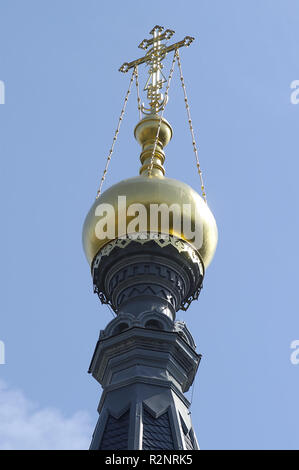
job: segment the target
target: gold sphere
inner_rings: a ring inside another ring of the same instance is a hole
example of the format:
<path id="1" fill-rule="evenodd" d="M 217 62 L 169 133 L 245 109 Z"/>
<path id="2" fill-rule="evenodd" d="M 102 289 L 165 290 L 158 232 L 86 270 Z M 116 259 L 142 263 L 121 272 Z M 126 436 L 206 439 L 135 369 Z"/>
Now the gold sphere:
<path id="1" fill-rule="evenodd" d="M 191 228 L 196 223 L 200 222 L 202 229 L 202 241 L 200 247 L 196 246 L 192 240 L 186 238 L 184 231 L 177 229 L 177 225 L 170 219 L 167 233 L 164 232 L 159 224 L 158 230 L 167 235 L 172 235 L 180 239 L 187 241 L 199 254 L 204 264 L 205 268 L 209 265 L 212 259 L 217 245 L 218 235 L 216 222 L 212 213 L 208 206 L 198 193 L 188 185 L 182 182 L 162 176 L 144 176 L 143 175 L 124 180 L 114 185 L 105 191 L 93 204 L 85 220 L 83 230 L 83 245 L 86 256 L 90 265 L 99 251 L 108 243 L 113 239 L 132 233 L 128 228 L 128 224 L 135 217 L 127 215 L 127 208 L 133 204 L 142 204 L 146 209 L 149 215 L 151 204 L 165 204 L 169 207 L 175 204 L 180 206 L 182 220 L 189 222 Z M 113 215 L 107 215 L 107 225 L 111 222 L 115 229 L 116 236 L 112 238 L 101 239 L 97 237 L 96 230 L 96 226 L 100 218 L 96 213 L 96 209 L 101 204 L 109 204 L 113 207 L 114 211 Z M 125 206 L 121 210 L 126 222 L 125 228 L 120 227 L 118 215 L 119 209 L 119 196 L 126 196 Z M 191 208 L 191 211 L 186 209 L 186 207 Z"/>

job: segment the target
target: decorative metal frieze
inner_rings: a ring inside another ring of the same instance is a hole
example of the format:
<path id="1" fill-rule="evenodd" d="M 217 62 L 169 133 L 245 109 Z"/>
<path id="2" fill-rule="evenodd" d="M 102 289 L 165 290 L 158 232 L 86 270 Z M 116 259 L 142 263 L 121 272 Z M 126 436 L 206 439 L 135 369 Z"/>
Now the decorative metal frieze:
<path id="1" fill-rule="evenodd" d="M 133 241 L 142 244 L 140 245 L 153 241 L 161 248 L 171 245 L 180 253 L 187 253 L 192 262 L 198 265 L 201 275 L 204 276 L 204 269 L 203 264 L 198 253 L 194 250 L 190 244 L 174 236 L 151 232 L 137 232 L 139 233 L 124 236 L 107 243 L 99 252 L 95 258 L 92 267 L 92 275 L 94 275 L 94 270 L 98 267 L 101 260 L 104 256 L 109 256 L 113 249 L 117 248 L 124 249 Z"/>
<path id="2" fill-rule="evenodd" d="M 136 285 L 128 288 L 122 291 L 121 295 L 119 296 L 118 301 L 119 305 L 128 300 L 133 298 L 147 295 L 164 298 L 166 300 L 171 303 L 175 309 L 175 301 L 172 293 L 168 290 L 158 285 L 139 284 L 141 285 Z"/>
<path id="3" fill-rule="evenodd" d="M 120 311 L 121 305 L 134 297 L 146 296 L 154 296 L 168 303 L 171 310 L 177 311 L 178 309 L 187 310 L 192 301 L 198 298 L 201 289 L 204 272 L 203 264 L 197 252 L 186 242 L 173 236 L 154 233 L 138 233 L 134 236 L 130 235 L 111 241 L 102 248 L 95 258 L 92 268 L 94 284 L 94 292 L 98 294 L 101 302 L 109 305 L 116 313 Z M 168 248 L 175 249 L 170 253 Z M 177 255 L 184 254 L 183 258 Z M 176 253 L 177 259 L 172 255 Z M 141 247 L 145 246 L 146 250 Z"/>
<path id="4" fill-rule="evenodd" d="M 108 292 L 112 292 L 120 283 L 126 279 L 131 279 L 129 278 L 145 275 L 150 276 L 154 279 L 161 278 L 167 281 L 172 283 L 178 291 L 182 297 L 185 295 L 185 288 L 186 288 L 184 280 L 181 275 L 174 270 L 169 267 L 156 263 L 151 263 L 141 260 L 140 260 L 128 266 L 125 266 L 121 269 L 116 272 L 109 281 L 109 283 L 107 286 Z"/>

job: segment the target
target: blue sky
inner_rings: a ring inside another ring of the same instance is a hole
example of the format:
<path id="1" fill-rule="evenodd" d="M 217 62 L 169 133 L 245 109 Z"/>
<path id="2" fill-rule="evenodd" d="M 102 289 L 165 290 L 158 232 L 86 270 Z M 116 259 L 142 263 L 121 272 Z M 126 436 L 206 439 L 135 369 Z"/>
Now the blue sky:
<path id="1" fill-rule="evenodd" d="M 153 7 L 147 0 L 103 2 L 96 0 L 0 0 L 0 78 L 5 84 L 5 105 L 0 105 L 1 197 L 1 275 L 0 340 L 5 343 L 6 365 L 0 365 L 0 448 L 87 448 L 96 420 L 101 388 L 87 372 L 99 332 L 113 317 L 93 294 L 90 273 L 81 245 L 81 231 L 84 218 L 94 199 L 130 77 L 117 72 L 121 63 L 139 57 L 138 44 L 157 23 L 176 31 L 175 41 L 191 34 L 197 41 L 181 53 L 183 67 L 207 190 L 208 201 L 218 223 L 219 245 L 213 262 L 207 271 L 202 294 L 186 313 L 179 313 L 178 318 L 185 320 L 203 357 L 194 387 L 192 417 L 202 449 L 299 448 L 299 414 L 298 405 L 299 367 L 290 363 L 290 343 L 299 338 L 298 266 L 298 140 L 299 106 L 290 103 L 291 81 L 299 79 L 299 4 L 294 0 L 190 0 L 186 2 L 164 0 Z M 165 116 L 174 127 L 174 136 L 166 151 L 166 175 L 188 182 L 194 189 L 200 189 L 177 71 L 175 71 Z M 140 151 L 132 131 L 139 118 L 133 91 L 105 186 L 138 173 Z"/>

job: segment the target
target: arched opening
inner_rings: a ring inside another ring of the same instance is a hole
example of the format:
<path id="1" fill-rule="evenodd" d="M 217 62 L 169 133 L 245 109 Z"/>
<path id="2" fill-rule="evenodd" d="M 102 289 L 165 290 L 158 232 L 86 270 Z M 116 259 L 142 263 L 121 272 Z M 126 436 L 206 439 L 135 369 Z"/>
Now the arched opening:
<path id="1" fill-rule="evenodd" d="M 119 324 L 114 328 L 113 333 L 114 334 L 118 334 L 129 328 L 129 325 L 127 323 L 123 322 Z"/>
<path id="2" fill-rule="evenodd" d="M 164 328 L 163 324 L 159 321 L 155 319 L 151 319 L 146 322 L 145 327 L 148 328 L 159 330 L 164 330 Z"/>

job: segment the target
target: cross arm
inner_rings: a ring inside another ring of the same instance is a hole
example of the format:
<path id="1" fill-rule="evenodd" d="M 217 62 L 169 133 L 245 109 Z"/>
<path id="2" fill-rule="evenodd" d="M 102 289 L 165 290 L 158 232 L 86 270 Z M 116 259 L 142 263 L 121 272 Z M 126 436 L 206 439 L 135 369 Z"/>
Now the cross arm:
<path id="1" fill-rule="evenodd" d="M 185 46 L 187 47 L 194 41 L 194 37 L 188 36 L 186 36 L 183 40 L 176 43 L 165 48 L 164 52 L 167 53 Z"/>
<path id="2" fill-rule="evenodd" d="M 183 40 L 178 42 L 163 49 L 163 54 L 167 53 L 185 46 L 188 47 L 194 40 L 194 38 L 190 36 L 186 36 Z M 146 62 L 149 60 L 149 56 L 147 55 L 141 58 L 140 58 L 128 63 L 128 62 L 123 63 L 123 64 L 119 69 L 119 71 L 125 73 L 132 68 L 136 66 Z"/>
<path id="3" fill-rule="evenodd" d="M 123 63 L 121 67 L 120 66 L 119 71 L 125 73 L 132 68 L 143 63 L 147 62 L 148 60 L 148 56 L 143 56 L 145 57 L 140 58 L 128 63 L 128 62 Z"/>

